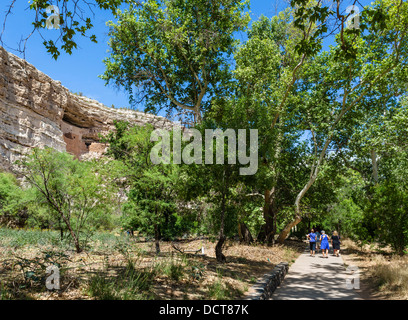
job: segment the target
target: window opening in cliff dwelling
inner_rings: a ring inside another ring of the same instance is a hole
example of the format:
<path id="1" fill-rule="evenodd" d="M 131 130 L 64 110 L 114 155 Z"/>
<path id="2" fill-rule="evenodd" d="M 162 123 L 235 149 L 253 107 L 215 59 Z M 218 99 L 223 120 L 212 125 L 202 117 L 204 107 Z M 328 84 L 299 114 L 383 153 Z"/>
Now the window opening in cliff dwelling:
<path id="1" fill-rule="evenodd" d="M 71 139 L 75 139 L 75 135 L 74 137 L 71 132 L 67 132 L 69 133 L 64 133 L 64 136 L 67 138 L 73 140 Z"/>

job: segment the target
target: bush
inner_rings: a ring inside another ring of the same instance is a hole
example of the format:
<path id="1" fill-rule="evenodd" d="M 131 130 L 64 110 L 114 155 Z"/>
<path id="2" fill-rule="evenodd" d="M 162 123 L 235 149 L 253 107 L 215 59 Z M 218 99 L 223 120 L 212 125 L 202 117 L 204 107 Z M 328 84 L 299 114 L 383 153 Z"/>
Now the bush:
<path id="1" fill-rule="evenodd" d="M 60 245 L 61 244 L 58 233 L 56 231 L 48 230 L 44 231 L 36 230 L 12 229 L 6 228 L 0 228 L 0 246 L 7 247 L 21 248 L 28 245 L 32 245 L 39 246 L 39 245 L 46 246 Z"/>
<path id="2" fill-rule="evenodd" d="M 77 252 L 81 252 L 84 246 L 93 232 L 100 227 L 110 228 L 109 218 L 113 207 L 115 193 L 114 184 L 109 181 L 109 175 L 103 167 L 91 162 L 79 161 L 67 152 L 62 153 L 49 148 L 43 149 L 33 149 L 33 153 L 25 160 L 20 162 L 22 173 L 28 182 L 36 191 L 37 201 L 43 204 L 48 209 L 50 220 L 61 230 L 61 239 L 65 229 L 73 241 Z"/>
<path id="3" fill-rule="evenodd" d="M 26 203 L 27 201 L 25 192 L 21 189 L 15 176 L 9 173 L 0 172 L 0 224 L 17 227 L 24 227 L 28 216 L 28 209 Z"/>
<path id="4" fill-rule="evenodd" d="M 181 279 L 184 273 L 184 268 L 182 264 L 178 263 L 176 263 L 172 260 L 171 259 L 170 263 L 166 264 L 163 269 L 162 272 L 168 276 L 171 280 L 178 281 Z"/>
<path id="5" fill-rule="evenodd" d="M 155 274 L 154 270 L 139 270 L 134 267 L 133 263 L 128 263 L 124 270 L 115 277 L 109 277 L 102 273 L 98 273 L 91 278 L 88 284 L 87 292 L 90 296 L 100 300 L 144 300 L 152 297 L 150 292 Z"/>
<path id="6" fill-rule="evenodd" d="M 372 190 L 373 194 L 370 204 L 367 208 L 366 213 L 366 219 L 368 220 L 376 227 L 375 234 L 379 241 L 386 245 L 390 245 L 398 254 L 403 255 L 408 245 L 408 193 L 405 187 L 391 182 L 386 182 L 376 185 Z"/>

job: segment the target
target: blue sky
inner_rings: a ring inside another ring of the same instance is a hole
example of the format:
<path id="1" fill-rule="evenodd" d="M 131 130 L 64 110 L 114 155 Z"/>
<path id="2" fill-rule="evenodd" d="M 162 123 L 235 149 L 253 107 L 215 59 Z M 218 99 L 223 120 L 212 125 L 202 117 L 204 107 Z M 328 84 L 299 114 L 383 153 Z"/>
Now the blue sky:
<path id="1" fill-rule="evenodd" d="M 25 57 L 28 62 L 55 80 L 59 80 L 65 87 L 74 92 L 82 92 L 85 96 L 95 99 L 108 106 L 123 107 L 129 107 L 127 93 L 105 85 L 104 81 L 97 76 L 104 73 L 103 59 L 108 56 L 108 28 L 105 22 L 114 19 L 112 13 L 95 10 L 95 16 L 92 21 L 94 27 L 91 32 L 96 35 L 98 40 L 97 44 L 93 43 L 88 39 L 77 36 L 78 49 L 73 51 L 72 56 L 61 52 L 61 55 L 56 62 L 47 52 L 42 43 L 43 39 L 35 33 L 28 41 Z M 34 13 L 28 9 L 28 0 L 17 0 L 12 12 L 8 17 L 3 39 L 6 50 L 21 56 L 9 48 L 17 48 L 19 40 L 30 33 L 32 29 L 31 23 L 34 19 Z M 286 2 L 279 0 L 268 1 L 264 0 L 251 0 L 251 19 L 256 20 L 261 14 L 270 17 L 287 6 Z M 1 32 L 7 6 L 12 0 L 3 0 L 0 5 L 0 32 Z M 59 31 L 55 30 L 44 30 L 43 35 L 51 40 L 58 37 Z M 244 35 L 236 35 L 242 40 Z M 366 5 L 369 1 L 363 1 Z"/>

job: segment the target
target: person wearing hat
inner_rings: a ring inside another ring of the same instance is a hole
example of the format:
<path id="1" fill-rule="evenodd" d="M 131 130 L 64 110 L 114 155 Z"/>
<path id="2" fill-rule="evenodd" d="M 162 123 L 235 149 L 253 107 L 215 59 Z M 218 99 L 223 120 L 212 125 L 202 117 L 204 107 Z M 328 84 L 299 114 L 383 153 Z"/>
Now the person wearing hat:
<path id="1" fill-rule="evenodd" d="M 320 239 L 321 243 L 320 248 L 321 248 L 323 257 L 324 257 L 328 258 L 329 244 L 329 239 L 327 233 L 326 235 L 324 230 L 322 230 L 321 233 Z"/>

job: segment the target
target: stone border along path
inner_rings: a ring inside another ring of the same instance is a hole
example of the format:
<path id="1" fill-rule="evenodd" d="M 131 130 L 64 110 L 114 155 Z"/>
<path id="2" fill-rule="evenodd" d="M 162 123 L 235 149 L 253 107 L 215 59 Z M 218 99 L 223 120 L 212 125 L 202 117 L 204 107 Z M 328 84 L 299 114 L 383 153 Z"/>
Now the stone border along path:
<path id="1" fill-rule="evenodd" d="M 266 300 L 270 299 L 273 293 L 278 286 L 282 283 L 285 276 L 288 272 L 289 266 L 287 262 L 282 262 L 275 266 L 271 273 L 265 275 L 259 280 L 258 280 L 256 284 L 249 289 L 246 295 L 245 300 Z"/>
<path id="2" fill-rule="evenodd" d="M 308 246 L 306 249 L 291 266 L 282 284 L 276 290 L 270 298 L 272 300 L 362 300 L 358 293 L 351 289 L 347 289 L 347 279 L 353 285 L 352 279 L 358 276 L 357 272 L 353 274 L 347 272 L 342 257 L 333 256 L 330 252 L 328 258 L 322 258 L 321 251 L 311 258 Z"/>

